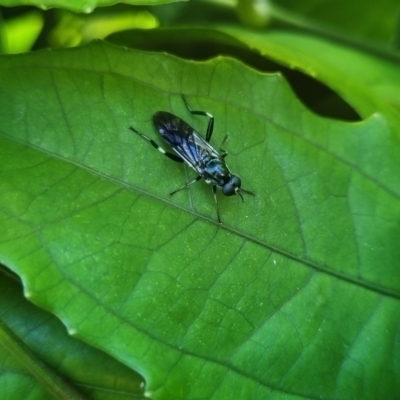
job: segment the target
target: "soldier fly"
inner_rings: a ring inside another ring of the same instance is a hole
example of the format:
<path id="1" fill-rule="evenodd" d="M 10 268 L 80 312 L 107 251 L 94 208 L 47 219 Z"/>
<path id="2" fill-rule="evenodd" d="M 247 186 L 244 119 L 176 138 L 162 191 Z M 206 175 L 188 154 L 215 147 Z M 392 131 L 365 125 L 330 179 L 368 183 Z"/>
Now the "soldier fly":
<path id="1" fill-rule="evenodd" d="M 222 148 L 229 135 L 225 136 L 220 147 L 219 152 L 209 143 L 212 136 L 214 125 L 214 116 L 208 112 L 192 110 L 185 97 L 182 93 L 182 99 L 190 114 L 204 116 L 209 118 L 207 130 L 205 139 L 198 134 L 189 124 L 180 118 L 166 111 L 158 111 L 153 116 L 153 122 L 160 135 L 176 154 L 166 151 L 148 136 L 131 127 L 129 129 L 148 141 L 157 150 L 174 161 L 183 163 L 184 162 L 199 174 L 196 178 L 170 193 L 170 196 L 189 186 L 203 178 L 207 184 L 212 184 L 212 190 L 216 205 L 218 222 L 221 224 L 220 214 L 216 190 L 218 186 L 222 189 L 222 193 L 226 196 L 239 195 L 244 202 L 242 192 L 254 196 L 255 193 L 241 188 L 241 180 L 239 176 L 231 173 L 224 160 L 228 153 Z"/>

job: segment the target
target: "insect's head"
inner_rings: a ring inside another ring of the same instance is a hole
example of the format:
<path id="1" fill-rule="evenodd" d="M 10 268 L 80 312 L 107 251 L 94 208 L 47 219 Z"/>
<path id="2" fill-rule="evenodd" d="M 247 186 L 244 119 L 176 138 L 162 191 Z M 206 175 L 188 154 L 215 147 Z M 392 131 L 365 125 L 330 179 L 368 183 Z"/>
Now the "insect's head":
<path id="1" fill-rule="evenodd" d="M 243 202 L 243 197 L 242 197 L 240 188 L 241 186 L 241 180 L 239 176 L 235 175 L 231 175 L 231 176 L 228 182 L 223 185 L 222 189 L 222 193 L 226 196 L 231 196 L 237 194 L 241 197 Z"/>

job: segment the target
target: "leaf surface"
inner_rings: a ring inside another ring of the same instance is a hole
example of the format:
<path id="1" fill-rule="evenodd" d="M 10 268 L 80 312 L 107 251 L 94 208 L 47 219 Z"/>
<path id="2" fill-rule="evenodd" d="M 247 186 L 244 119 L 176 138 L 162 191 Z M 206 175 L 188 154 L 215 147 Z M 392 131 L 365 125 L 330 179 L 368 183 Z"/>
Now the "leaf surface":
<path id="1" fill-rule="evenodd" d="M 393 115 L 376 108 L 374 114 L 364 121 L 352 124 L 317 117 L 300 103 L 280 75 L 261 74 L 231 59 L 222 57 L 203 63 L 184 61 L 171 56 L 128 50 L 97 42 L 81 48 L 0 58 L 0 149 L 1 153 L 0 208 L 3 229 L 0 233 L 0 260 L 22 277 L 27 298 L 58 315 L 71 332 L 141 373 L 147 381 L 147 393 L 155 398 L 224 399 L 236 393 L 238 398 L 351 398 L 378 399 L 400 394 L 398 330 L 399 300 L 399 187 L 394 173 L 400 166 L 390 149 L 398 147 L 398 131 L 393 130 Z M 256 191 L 256 198 L 219 198 L 224 225 L 215 222 L 215 207 L 209 185 L 199 183 L 169 199 L 167 193 L 191 178 L 193 172 L 159 154 L 150 145 L 127 129 L 131 125 L 160 142 L 150 120 L 154 111 L 163 110 L 179 115 L 203 134 L 207 125 L 203 118 L 189 115 L 180 97 L 184 92 L 193 108 L 212 112 L 217 120 L 212 142 L 217 148 L 228 131 L 227 161 L 232 170 L 240 174 L 245 188 Z"/>

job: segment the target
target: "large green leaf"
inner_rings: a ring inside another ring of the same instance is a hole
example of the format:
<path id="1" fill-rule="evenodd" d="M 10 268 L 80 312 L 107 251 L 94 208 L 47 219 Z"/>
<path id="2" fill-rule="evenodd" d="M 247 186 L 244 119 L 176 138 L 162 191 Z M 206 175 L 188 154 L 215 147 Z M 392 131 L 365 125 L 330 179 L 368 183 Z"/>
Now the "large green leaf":
<path id="1" fill-rule="evenodd" d="M 121 49 L 100 42 L 81 48 L 0 58 L 0 122 L 1 144 L 0 213 L 4 228 L 0 233 L 0 260 L 22 277 L 28 298 L 55 313 L 74 334 L 140 372 L 147 381 L 147 393 L 156 398 L 274 398 L 377 399 L 398 397 L 400 361 L 398 344 L 400 228 L 399 188 L 397 174 L 400 162 L 392 150 L 397 148 L 399 135 L 393 123 L 395 113 L 376 108 L 374 116 L 355 124 L 319 118 L 303 107 L 280 76 L 257 73 L 236 61 L 221 57 L 201 64 L 168 56 Z M 184 92 L 193 108 L 211 111 L 217 119 L 213 141 L 217 147 L 226 132 L 230 134 L 227 160 L 233 171 L 241 173 L 244 187 L 256 191 L 256 198 L 219 198 L 224 225 L 217 225 L 210 187 L 200 183 L 170 199 L 167 194 L 187 179 L 184 167 L 161 156 L 150 145 L 127 129 L 131 125 L 156 139 L 150 116 L 157 110 L 167 110 L 186 119 L 202 133 L 206 126 L 204 118 L 189 115 L 180 98 Z"/>

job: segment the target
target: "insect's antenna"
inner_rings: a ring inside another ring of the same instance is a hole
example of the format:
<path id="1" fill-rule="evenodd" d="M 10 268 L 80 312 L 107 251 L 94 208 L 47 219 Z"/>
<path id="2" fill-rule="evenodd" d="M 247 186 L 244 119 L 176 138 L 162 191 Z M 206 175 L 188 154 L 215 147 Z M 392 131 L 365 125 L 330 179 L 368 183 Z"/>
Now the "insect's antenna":
<path id="1" fill-rule="evenodd" d="M 239 187 L 236 187 L 235 190 L 236 194 L 238 194 L 242 200 L 242 202 L 244 202 L 243 195 L 242 197 L 241 191 Z"/>
<path id="2" fill-rule="evenodd" d="M 241 187 L 240 191 L 247 194 L 254 196 L 255 196 L 255 193 L 251 191 L 246 190 L 242 188 Z"/>

